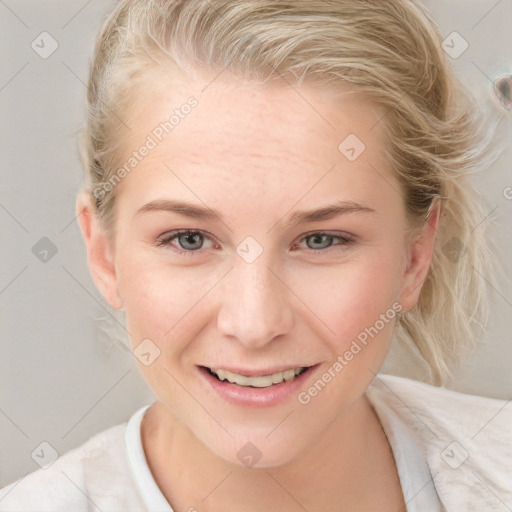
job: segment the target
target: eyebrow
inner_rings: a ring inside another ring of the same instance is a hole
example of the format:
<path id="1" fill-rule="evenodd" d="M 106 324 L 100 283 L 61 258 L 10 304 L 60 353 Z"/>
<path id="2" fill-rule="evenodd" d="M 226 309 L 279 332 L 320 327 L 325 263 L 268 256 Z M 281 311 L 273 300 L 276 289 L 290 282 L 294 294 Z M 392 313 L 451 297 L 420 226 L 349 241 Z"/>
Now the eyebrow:
<path id="1" fill-rule="evenodd" d="M 365 212 L 376 213 L 376 210 L 352 201 L 339 201 L 320 208 L 310 210 L 296 211 L 289 218 L 287 222 L 290 227 L 293 227 L 303 223 L 317 222 L 331 219 L 343 214 Z M 145 212 L 156 211 L 165 211 L 178 214 L 195 219 L 209 221 L 222 220 L 220 213 L 210 208 L 192 204 L 183 201 L 164 199 L 159 199 L 150 202 L 144 205 L 137 211 L 135 215 Z"/>

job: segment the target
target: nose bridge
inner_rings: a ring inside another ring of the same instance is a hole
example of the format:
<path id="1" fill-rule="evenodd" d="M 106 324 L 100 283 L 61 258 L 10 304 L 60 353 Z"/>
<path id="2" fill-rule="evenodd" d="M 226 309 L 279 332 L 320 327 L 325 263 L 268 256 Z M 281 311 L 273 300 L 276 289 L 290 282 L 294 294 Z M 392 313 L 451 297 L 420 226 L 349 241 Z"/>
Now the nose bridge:
<path id="1" fill-rule="evenodd" d="M 224 283 L 218 316 L 218 328 L 223 334 L 237 338 L 239 342 L 252 347 L 262 346 L 271 341 L 277 336 L 284 334 L 291 329 L 293 317 L 286 288 L 279 278 L 270 270 L 268 259 L 261 257 L 249 264 L 241 258 L 234 262 L 234 267 Z"/>

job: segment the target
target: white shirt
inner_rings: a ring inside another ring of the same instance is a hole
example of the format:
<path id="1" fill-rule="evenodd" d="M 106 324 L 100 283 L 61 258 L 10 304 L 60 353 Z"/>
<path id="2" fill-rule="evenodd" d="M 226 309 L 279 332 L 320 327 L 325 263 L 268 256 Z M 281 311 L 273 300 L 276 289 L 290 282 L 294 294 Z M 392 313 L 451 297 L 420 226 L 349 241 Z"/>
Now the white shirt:
<path id="1" fill-rule="evenodd" d="M 379 374 L 367 390 L 367 395 L 380 420 L 394 455 L 408 512 L 504 512 L 512 510 L 512 404 L 508 401 L 468 395 L 403 378 Z M 60 457 L 46 469 L 40 469 L 16 481 L 0 490 L 0 512 L 28 511 L 119 512 L 174 512 L 159 489 L 149 469 L 142 446 L 140 427 L 147 405 L 135 412 L 127 423 L 112 427 L 92 437 L 85 443 Z"/>

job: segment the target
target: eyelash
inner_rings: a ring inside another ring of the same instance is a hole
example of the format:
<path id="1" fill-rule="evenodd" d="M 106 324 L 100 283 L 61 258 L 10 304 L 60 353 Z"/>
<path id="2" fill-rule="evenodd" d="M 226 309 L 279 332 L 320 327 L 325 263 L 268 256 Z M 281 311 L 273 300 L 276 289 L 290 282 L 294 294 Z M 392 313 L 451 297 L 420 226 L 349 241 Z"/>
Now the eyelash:
<path id="1" fill-rule="evenodd" d="M 340 240 L 340 244 L 332 245 L 323 249 L 313 249 L 307 248 L 307 251 L 315 254 L 324 254 L 333 250 L 337 247 L 341 249 L 355 242 L 354 238 L 347 235 L 343 236 L 327 232 L 319 231 L 317 232 L 312 232 L 302 237 L 299 243 L 309 238 L 316 236 L 326 236 L 331 238 Z M 162 247 L 166 247 L 171 246 L 171 242 L 184 235 L 199 235 L 205 238 L 210 238 L 207 233 L 197 230 L 174 230 L 165 233 L 157 239 L 157 246 Z M 202 248 L 194 250 L 184 250 L 173 246 L 173 250 L 179 254 L 194 256 L 202 252 Z"/>

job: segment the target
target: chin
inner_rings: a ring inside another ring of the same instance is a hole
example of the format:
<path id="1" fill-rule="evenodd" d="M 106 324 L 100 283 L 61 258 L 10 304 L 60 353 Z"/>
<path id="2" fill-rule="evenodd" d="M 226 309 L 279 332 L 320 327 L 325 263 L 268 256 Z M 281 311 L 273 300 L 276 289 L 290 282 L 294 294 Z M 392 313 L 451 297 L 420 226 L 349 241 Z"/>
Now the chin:
<path id="1" fill-rule="evenodd" d="M 207 445 L 211 451 L 231 464 L 241 467 L 245 467 L 249 469 L 270 469 L 284 466 L 293 462 L 307 448 L 308 443 L 290 433 L 286 433 L 281 435 L 275 435 L 274 439 L 270 439 L 275 434 L 268 435 L 268 430 L 265 433 L 257 434 L 246 432 L 239 432 L 231 443 L 218 445 L 218 439 L 212 440 L 212 444 Z"/>

